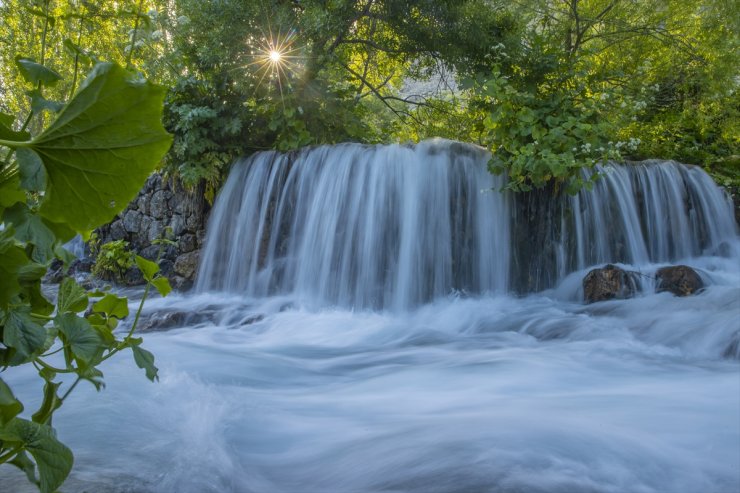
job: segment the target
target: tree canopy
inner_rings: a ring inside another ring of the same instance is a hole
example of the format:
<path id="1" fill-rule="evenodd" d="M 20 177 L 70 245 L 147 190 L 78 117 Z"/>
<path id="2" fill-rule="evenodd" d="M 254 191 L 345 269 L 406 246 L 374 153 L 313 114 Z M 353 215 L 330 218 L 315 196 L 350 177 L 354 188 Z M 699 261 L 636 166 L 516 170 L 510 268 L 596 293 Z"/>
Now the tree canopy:
<path id="1" fill-rule="evenodd" d="M 555 181 L 574 189 L 582 186 L 579 170 L 606 158 L 668 158 L 711 167 L 728 166 L 736 159 L 738 139 L 738 7 L 728 0 L 705 0 L 689 3 L 677 0 L 396 0 L 128 0 L 117 2 L 49 1 L 52 26 L 43 33 L 42 0 L 10 0 L 2 3 L 0 82 L 5 110 L 27 109 L 30 103 L 53 109 L 54 100 L 70 93 L 78 82 L 78 72 L 96 60 L 133 61 L 150 78 L 169 87 L 165 108 L 165 125 L 176 137 L 164 167 L 191 185 L 205 179 L 213 192 L 234 157 L 264 149 L 288 150 L 311 144 L 357 141 L 371 143 L 415 140 L 439 136 L 486 145 L 493 151 L 492 171 L 509 173 L 513 189 L 527 189 Z M 14 55 L 23 52 L 47 61 L 49 68 L 68 71 L 44 100 L 28 100 L 18 89 Z M 39 53 L 39 36 L 49 38 L 47 53 Z M 72 66 L 61 62 L 72 56 Z"/>

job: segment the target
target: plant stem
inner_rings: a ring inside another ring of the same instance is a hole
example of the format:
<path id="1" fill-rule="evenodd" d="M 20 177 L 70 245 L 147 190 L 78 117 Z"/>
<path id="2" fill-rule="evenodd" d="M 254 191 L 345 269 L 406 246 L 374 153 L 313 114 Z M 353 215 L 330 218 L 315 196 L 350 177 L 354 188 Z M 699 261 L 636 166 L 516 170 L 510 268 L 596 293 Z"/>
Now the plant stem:
<path id="1" fill-rule="evenodd" d="M 132 65 L 131 61 L 132 59 L 133 52 L 135 48 L 136 39 L 138 32 L 140 21 L 141 13 L 143 6 L 143 0 L 139 0 L 136 18 L 130 46 L 127 58 L 127 69 L 131 69 Z"/>
<path id="2" fill-rule="evenodd" d="M 77 385 L 82 379 L 79 375 L 70 387 L 60 399 L 59 407 L 62 407 L 61 406 L 65 400 L 67 398 Z"/>

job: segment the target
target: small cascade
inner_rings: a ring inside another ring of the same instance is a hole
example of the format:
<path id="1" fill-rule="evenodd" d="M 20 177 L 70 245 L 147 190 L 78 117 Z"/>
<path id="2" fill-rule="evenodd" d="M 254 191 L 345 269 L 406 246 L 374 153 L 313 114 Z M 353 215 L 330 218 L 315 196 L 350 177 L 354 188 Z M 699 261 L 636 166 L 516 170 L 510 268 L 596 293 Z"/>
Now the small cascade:
<path id="1" fill-rule="evenodd" d="M 260 153 L 236 165 L 214 208 L 197 282 L 197 289 L 242 292 L 256 297 L 291 292 L 306 300 L 352 307 L 404 309 L 456 291 L 474 293 L 506 291 L 508 282 L 509 216 L 507 195 L 496 192 L 505 182 L 485 171 L 489 155 L 477 147 L 439 140 L 412 146 L 366 146 L 350 144 L 306 149 L 291 154 Z"/>
<path id="2" fill-rule="evenodd" d="M 493 176 L 487 171 L 488 153 L 475 146 L 437 139 L 414 145 L 369 146 L 350 144 L 303 149 L 292 153 L 261 152 L 236 164 L 214 207 L 196 286 L 199 291 L 227 291 L 259 297 L 277 294 L 293 294 L 302 300 L 347 307 L 401 310 L 453 293 L 532 292 L 552 287 L 570 273 L 598 264 L 623 263 L 636 266 L 675 261 L 701 255 L 739 256 L 737 231 L 729 199 L 702 169 L 667 161 L 648 161 L 625 165 L 609 164 L 593 170 L 601 175 L 592 188 L 572 197 L 545 189 L 526 194 L 502 193 L 506 178 Z"/>

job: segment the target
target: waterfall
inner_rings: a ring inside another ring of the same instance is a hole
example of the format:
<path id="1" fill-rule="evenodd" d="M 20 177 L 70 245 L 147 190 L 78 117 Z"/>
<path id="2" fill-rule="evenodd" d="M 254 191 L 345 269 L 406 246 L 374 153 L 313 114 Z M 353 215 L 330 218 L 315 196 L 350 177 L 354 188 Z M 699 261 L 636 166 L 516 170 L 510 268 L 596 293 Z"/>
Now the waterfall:
<path id="1" fill-rule="evenodd" d="M 290 293 L 305 301 L 359 308 L 405 309 L 452 293 L 478 294 L 513 291 L 526 292 L 551 287 L 570 272 L 611 261 L 639 265 L 673 261 L 735 248 L 736 228 L 729 199 L 701 169 L 672 162 L 649 161 L 625 165 L 609 164 L 595 169 L 601 176 L 592 189 L 571 197 L 546 191 L 517 195 L 502 192 L 506 179 L 487 172 L 488 153 L 475 146 L 437 139 L 414 145 L 369 146 L 353 144 L 307 148 L 292 153 L 262 152 L 236 163 L 212 211 L 196 286 L 198 291 L 227 291 L 258 297 Z"/>

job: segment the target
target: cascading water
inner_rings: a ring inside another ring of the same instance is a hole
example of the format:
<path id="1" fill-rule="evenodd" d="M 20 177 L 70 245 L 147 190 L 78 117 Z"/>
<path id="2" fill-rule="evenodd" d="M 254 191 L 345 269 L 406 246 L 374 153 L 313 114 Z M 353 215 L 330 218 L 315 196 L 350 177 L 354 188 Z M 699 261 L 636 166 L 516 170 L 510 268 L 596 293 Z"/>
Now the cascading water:
<path id="1" fill-rule="evenodd" d="M 487 154 L 476 147 L 446 142 L 429 142 L 414 146 L 378 146 L 344 145 L 311 149 L 294 154 L 263 153 L 237 164 L 215 207 L 196 287 L 199 291 L 222 290 L 257 296 L 280 293 L 295 293 L 302 297 L 345 306 L 405 309 L 447 294 L 454 290 L 477 293 L 502 292 L 507 288 L 509 235 L 507 196 L 491 192 L 504 184 L 486 171 Z"/>
<path id="2" fill-rule="evenodd" d="M 511 214 L 520 208 L 515 196 L 500 192 L 506 182 L 487 173 L 489 154 L 477 147 L 436 139 L 413 146 L 366 146 L 351 144 L 306 149 L 292 154 L 260 153 L 237 164 L 215 206 L 198 277 L 197 289 L 202 292 L 215 290 L 257 296 L 292 293 L 303 300 L 348 307 L 406 309 L 455 292 L 478 294 L 549 288 L 575 270 L 610 262 L 644 265 L 698 256 L 707 249 L 731 246 L 736 234 L 731 202 L 702 170 L 670 162 L 646 162 L 627 166 L 611 165 L 596 169 L 603 176 L 591 191 L 583 191 L 574 197 L 544 196 L 544 204 L 532 219 Z M 540 282 L 516 282 L 525 276 L 531 270 Z M 552 241 L 537 241 L 537 234 L 551 235 Z"/>
<path id="3" fill-rule="evenodd" d="M 177 329 L 144 334 L 144 346 L 155 354 L 162 381 L 150 386 L 127 358 L 113 358 L 104 364 L 106 391 L 80 385 L 54 417 L 60 438 L 75 450 L 75 467 L 67 490 L 118 493 L 324 493 L 374 492 L 419 493 L 738 493 L 740 483 L 740 243 L 728 199 L 700 169 L 668 162 L 604 167 L 593 191 L 554 200 L 550 190 L 518 196 L 497 193 L 503 183 L 485 172 L 487 154 L 475 147 L 435 140 L 414 146 L 369 147 L 354 145 L 312 148 L 289 154 L 262 153 L 236 165 L 214 208 L 195 293 L 147 301 L 144 317 L 168 313 L 189 321 Z M 700 294 L 683 298 L 646 288 L 634 298 L 583 304 L 579 289 L 587 270 L 610 261 L 649 277 L 665 263 L 684 263 L 699 271 L 707 286 Z M 31 409 L 41 393 L 34 370 L 22 369 L 7 381 Z M 26 478 L 0 469 L 0 491 L 21 491 Z"/>

